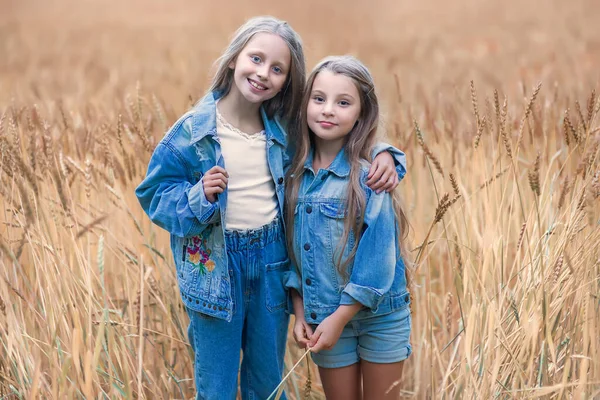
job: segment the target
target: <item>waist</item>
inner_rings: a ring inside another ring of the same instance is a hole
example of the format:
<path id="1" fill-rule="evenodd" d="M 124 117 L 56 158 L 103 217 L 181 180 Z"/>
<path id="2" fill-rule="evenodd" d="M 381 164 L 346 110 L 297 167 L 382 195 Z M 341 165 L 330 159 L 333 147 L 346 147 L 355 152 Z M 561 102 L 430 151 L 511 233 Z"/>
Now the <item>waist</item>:
<path id="1" fill-rule="evenodd" d="M 275 217 L 268 223 L 257 228 L 247 229 L 232 229 L 226 228 L 224 238 L 227 249 L 235 251 L 240 250 L 258 248 L 264 247 L 268 244 L 272 243 L 281 239 L 284 234 L 282 220 L 275 212 Z"/>

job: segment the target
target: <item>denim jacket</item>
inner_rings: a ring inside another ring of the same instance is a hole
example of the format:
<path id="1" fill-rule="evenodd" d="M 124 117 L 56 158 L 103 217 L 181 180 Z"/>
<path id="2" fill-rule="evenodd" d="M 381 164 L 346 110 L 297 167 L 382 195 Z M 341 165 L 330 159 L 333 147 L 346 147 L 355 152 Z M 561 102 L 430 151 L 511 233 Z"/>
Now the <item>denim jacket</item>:
<path id="1" fill-rule="evenodd" d="M 142 207 L 152 221 L 171 233 L 171 249 L 174 256 L 179 286 L 184 304 L 190 309 L 228 321 L 232 319 L 233 307 L 230 271 L 228 267 L 224 236 L 224 226 L 220 223 L 226 219 L 227 190 L 219 195 L 217 202 L 211 203 L 206 199 L 201 178 L 208 170 L 216 165 L 225 168 L 216 128 L 216 102 L 220 96 L 217 92 L 206 95 L 191 111 L 181 117 L 171 128 L 157 146 L 151 158 L 146 177 L 135 191 Z M 261 107 L 261 113 L 266 134 L 268 164 L 274 181 L 279 208 L 283 209 L 284 193 L 283 187 L 284 175 L 284 163 L 288 164 L 286 135 L 278 120 L 269 118 Z"/>
<path id="2" fill-rule="evenodd" d="M 208 94 L 190 111 L 181 117 L 170 129 L 156 147 L 150 161 L 146 177 L 136 189 L 136 194 L 141 205 L 152 221 L 171 233 L 171 249 L 174 257 L 179 287 L 184 304 L 187 308 L 231 322 L 234 307 L 231 286 L 231 271 L 228 267 L 224 236 L 224 227 L 227 199 L 227 190 L 220 194 L 216 203 L 210 203 L 205 196 L 201 178 L 211 168 L 216 165 L 226 168 L 216 130 L 216 101 L 222 96 L 215 92 Z M 284 171 L 289 164 L 290 156 L 287 149 L 287 135 L 278 118 L 269 118 L 261 107 L 261 113 L 267 141 L 267 161 L 275 185 L 280 214 L 284 204 Z M 379 144 L 375 153 L 386 150 L 395 157 L 397 164 L 401 166 L 401 152 L 385 144 Z"/>
<path id="3" fill-rule="evenodd" d="M 395 217 L 391 194 L 385 192 L 377 194 L 365 185 L 368 172 L 366 162 L 362 164 L 361 185 L 366 195 L 366 205 L 363 228 L 354 259 L 348 266 L 346 275 L 340 273 L 336 267 L 340 250 L 346 259 L 356 241 L 354 234 L 350 234 L 348 242 L 342 249 L 338 245 L 342 239 L 344 227 L 346 193 L 349 182 L 350 165 L 342 149 L 329 167 L 316 172 L 312 169 L 313 153 L 311 152 L 305 164 L 305 170 L 300 184 L 294 220 L 294 255 L 299 265 L 293 266 L 286 280 L 285 286 L 296 289 L 302 295 L 306 321 L 316 325 L 342 305 L 360 303 L 365 307 L 353 318 L 358 319 L 375 314 L 381 315 L 407 307 L 410 301 L 405 274 L 405 265 L 398 246 L 399 232 Z M 400 178 L 405 174 L 403 154 L 402 159 Z"/>

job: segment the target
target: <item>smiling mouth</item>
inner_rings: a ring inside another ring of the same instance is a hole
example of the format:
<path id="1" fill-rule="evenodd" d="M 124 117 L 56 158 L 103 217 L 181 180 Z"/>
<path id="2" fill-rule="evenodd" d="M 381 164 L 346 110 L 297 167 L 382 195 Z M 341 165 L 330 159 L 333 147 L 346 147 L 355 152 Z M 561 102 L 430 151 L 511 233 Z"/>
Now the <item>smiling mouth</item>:
<path id="1" fill-rule="evenodd" d="M 328 127 L 332 127 L 338 125 L 334 123 L 329 121 L 317 121 L 321 126 Z"/>
<path id="2" fill-rule="evenodd" d="M 267 87 L 264 86 L 258 83 L 251 79 L 248 79 L 248 81 L 252 86 L 258 90 L 263 90 L 261 91 L 267 90 Z"/>

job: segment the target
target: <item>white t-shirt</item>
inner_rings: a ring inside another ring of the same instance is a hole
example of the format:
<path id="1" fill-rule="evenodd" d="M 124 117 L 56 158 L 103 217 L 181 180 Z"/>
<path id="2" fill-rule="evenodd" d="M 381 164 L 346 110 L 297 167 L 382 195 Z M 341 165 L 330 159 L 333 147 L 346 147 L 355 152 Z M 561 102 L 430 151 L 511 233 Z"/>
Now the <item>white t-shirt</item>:
<path id="1" fill-rule="evenodd" d="M 226 170 L 229 174 L 227 190 L 227 207 L 225 228 L 235 230 L 245 230 L 258 228 L 271 222 L 278 215 L 278 204 L 275 185 L 268 165 L 266 140 L 265 131 L 253 134 L 244 133 L 227 122 L 217 110 L 217 134 L 219 138 Z"/>

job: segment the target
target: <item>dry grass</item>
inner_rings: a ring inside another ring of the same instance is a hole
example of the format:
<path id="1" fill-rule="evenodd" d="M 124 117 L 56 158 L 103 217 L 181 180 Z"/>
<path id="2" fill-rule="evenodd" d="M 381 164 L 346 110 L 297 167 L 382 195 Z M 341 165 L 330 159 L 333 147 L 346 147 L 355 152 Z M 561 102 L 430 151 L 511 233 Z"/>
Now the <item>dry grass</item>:
<path id="1" fill-rule="evenodd" d="M 403 2 L 383 1 L 368 8 L 358 1 L 277 3 L 258 1 L 235 6 L 204 2 L 117 1 L 107 0 L 41 2 L 0 0 L 0 72 L 0 398 L 189 398 L 193 395 L 192 360 L 186 337 L 187 318 L 180 302 L 166 233 L 147 221 L 132 191 L 143 176 L 151 151 L 166 129 L 207 87 L 210 64 L 219 54 L 232 31 L 248 16 L 267 12 L 288 19 L 304 38 L 310 67 L 325 54 L 353 52 L 373 69 L 386 110 L 386 128 L 392 142 L 407 152 L 410 166 L 402 188 L 414 231 L 412 258 L 419 261 L 413 307 L 413 355 L 406 364 L 402 381 L 403 396 L 422 398 L 591 398 L 600 396 L 600 102 L 597 96 L 600 59 L 600 10 L 592 0 L 566 2 L 512 1 Z M 288 382 L 291 398 L 302 398 L 308 368 L 304 363 Z M 311 368 L 312 397 L 323 398 L 315 368 Z M 292 366 L 302 353 L 291 343 L 285 362 Z"/>

